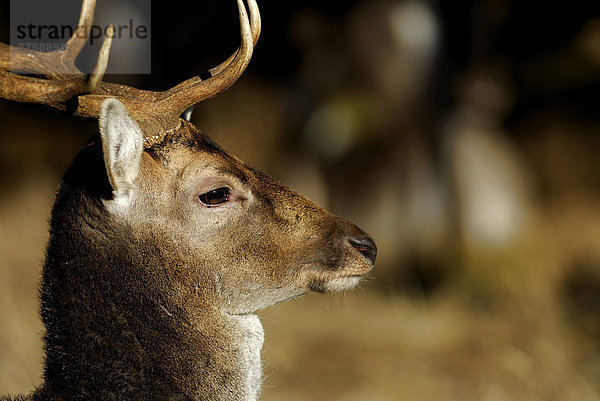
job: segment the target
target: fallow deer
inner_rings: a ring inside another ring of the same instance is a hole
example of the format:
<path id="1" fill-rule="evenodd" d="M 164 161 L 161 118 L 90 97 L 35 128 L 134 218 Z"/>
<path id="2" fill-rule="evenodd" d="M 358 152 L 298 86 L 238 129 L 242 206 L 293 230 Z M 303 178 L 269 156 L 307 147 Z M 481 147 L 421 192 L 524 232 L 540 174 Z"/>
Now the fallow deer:
<path id="1" fill-rule="evenodd" d="M 52 212 L 50 234 L 41 287 L 41 312 L 45 330 L 44 383 L 33 393 L 19 400 L 256 400 L 260 394 L 263 330 L 255 311 L 309 292 L 331 292 L 351 289 L 371 270 L 376 256 L 376 244 L 358 227 L 326 211 L 264 173 L 249 166 L 220 147 L 180 115 L 191 106 L 228 88 L 238 79 L 249 62 L 260 31 L 260 17 L 255 0 L 248 0 L 249 18 L 243 1 L 238 0 L 242 44 L 228 60 L 211 70 L 209 79 L 192 78 L 164 92 L 150 92 L 102 81 L 112 40 L 108 34 L 93 74 L 87 76 L 79 72 L 73 63 L 86 41 L 93 18 L 95 0 L 84 0 L 79 27 L 63 51 L 44 53 L 20 50 L 3 44 L 0 48 L 0 97 L 11 100 L 40 103 L 81 116 L 99 118 L 99 133 L 90 139 L 65 174 Z"/>

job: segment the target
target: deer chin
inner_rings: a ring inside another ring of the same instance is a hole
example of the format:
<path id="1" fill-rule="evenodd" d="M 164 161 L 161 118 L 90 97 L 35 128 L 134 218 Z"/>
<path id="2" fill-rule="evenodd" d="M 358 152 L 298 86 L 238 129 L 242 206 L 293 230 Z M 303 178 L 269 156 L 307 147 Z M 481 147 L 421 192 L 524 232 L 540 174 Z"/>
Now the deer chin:
<path id="1" fill-rule="evenodd" d="M 332 279 L 324 283 L 325 292 L 337 292 L 349 290 L 355 287 L 361 280 L 362 276 L 350 276 L 346 277 L 340 277 Z"/>
<path id="2" fill-rule="evenodd" d="M 308 283 L 308 287 L 310 291 L 321 293 L 330 293 L 350 290 L 357 285 L 368 271 L 367 272 L 358 274 L 321 273 L 309 272 L 306 273 L 306 282 Z"/>

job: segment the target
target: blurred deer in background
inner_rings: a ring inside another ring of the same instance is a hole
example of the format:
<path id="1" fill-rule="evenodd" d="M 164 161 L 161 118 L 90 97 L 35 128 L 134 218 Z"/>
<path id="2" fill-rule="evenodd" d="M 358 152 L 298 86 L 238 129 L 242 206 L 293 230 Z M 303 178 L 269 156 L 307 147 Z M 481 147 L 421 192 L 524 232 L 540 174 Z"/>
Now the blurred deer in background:
<path id="1" fill-rule="evenodd" d="M 5 45 L 0 46 L 0 96 L 10 100 L 40 103 L 84 117 L 99 118 L 100 134 L 91 138 L 64 175 L 52 213 L 50 235 L 41 288 L 42 318 L 46 327 L 44 384 L 34 393 L 22 399 L 43 400 L 63 399 L 256 400 L 260 392 L 262 371 L 260 357 L 264 329 L 254 311 L 308 293 L 341 291 L 353 288 L 372 267 L 377 253 L 375 244 L 360 228 L 323 210 L 304 197 L 226 152 L 181 116 L 190 107 L 227 89 L 239 78 L 249 62 L 260 31 L 260 17 L 255 0 L 248 0 L 249 18 L 242 0 L 238 0 L 242 45 L 227 61 L 209 71 L 210 79 L 192 78 L 162 93 L 102 82 L 111 44 L 111 31 L 107 35 L 93 74 L 87 76 L 79 72 L 73 62 L 85 44 L 93 18 L 95 0 L 84 0 L 78 29 L 63 51 L 48 53 L 25 51 Z"/>

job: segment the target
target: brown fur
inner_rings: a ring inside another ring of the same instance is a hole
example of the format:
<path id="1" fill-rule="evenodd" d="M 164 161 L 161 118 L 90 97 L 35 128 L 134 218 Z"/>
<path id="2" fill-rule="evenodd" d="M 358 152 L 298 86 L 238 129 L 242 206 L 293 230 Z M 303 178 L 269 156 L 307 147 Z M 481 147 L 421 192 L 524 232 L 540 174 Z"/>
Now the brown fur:
<path id="1" fill-rule="evenodd" d="M 113 195 L 104 164 L 100 136 L 94 137 L 80 153 L 65 175 L 54 206 L 41 291 L 43 321 L 46 327 L 45 383 L 28 400 L 231 400 L 250 399 L 244 389 L 247 373 L 244 344 L 252 334 L 240 323 L 256 310 L 313 291 L 323 292 L 353 287 L 354 279 L 368 272 L 373 266 L 348 239 L 367 237 L 357 227 L 329 213 L 265 174 L 250 167 L 225 151 L 185 121 L 180 129 L 143 153 L 137 180 L 138 190 L 130 212 L 124 216 L 113 213 L 106 206 Z M 208 209 L 199 203 L 198 196 L 216 185 L 232 187 L 236 198 L 219 209 Z"/>

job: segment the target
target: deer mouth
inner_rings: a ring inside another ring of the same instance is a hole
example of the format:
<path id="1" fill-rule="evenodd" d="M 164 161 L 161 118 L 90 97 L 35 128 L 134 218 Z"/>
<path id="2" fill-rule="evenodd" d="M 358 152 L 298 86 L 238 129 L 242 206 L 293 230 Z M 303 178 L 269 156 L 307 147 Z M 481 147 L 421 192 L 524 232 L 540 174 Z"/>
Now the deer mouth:
<path id="1" fill-rule="evenodd" d="M 325 293 L 345 291 L 356 287 L 364 276 L 372 270 L 375 260 L 377 249 L 373 241 L 368 237 L 364 236 L 359 238 L 352 238 L 348 239 L 343 251 L 339 253 L 337 258 L 306 266 L 302 273 L 302 280 L 311 292 Z"/>

